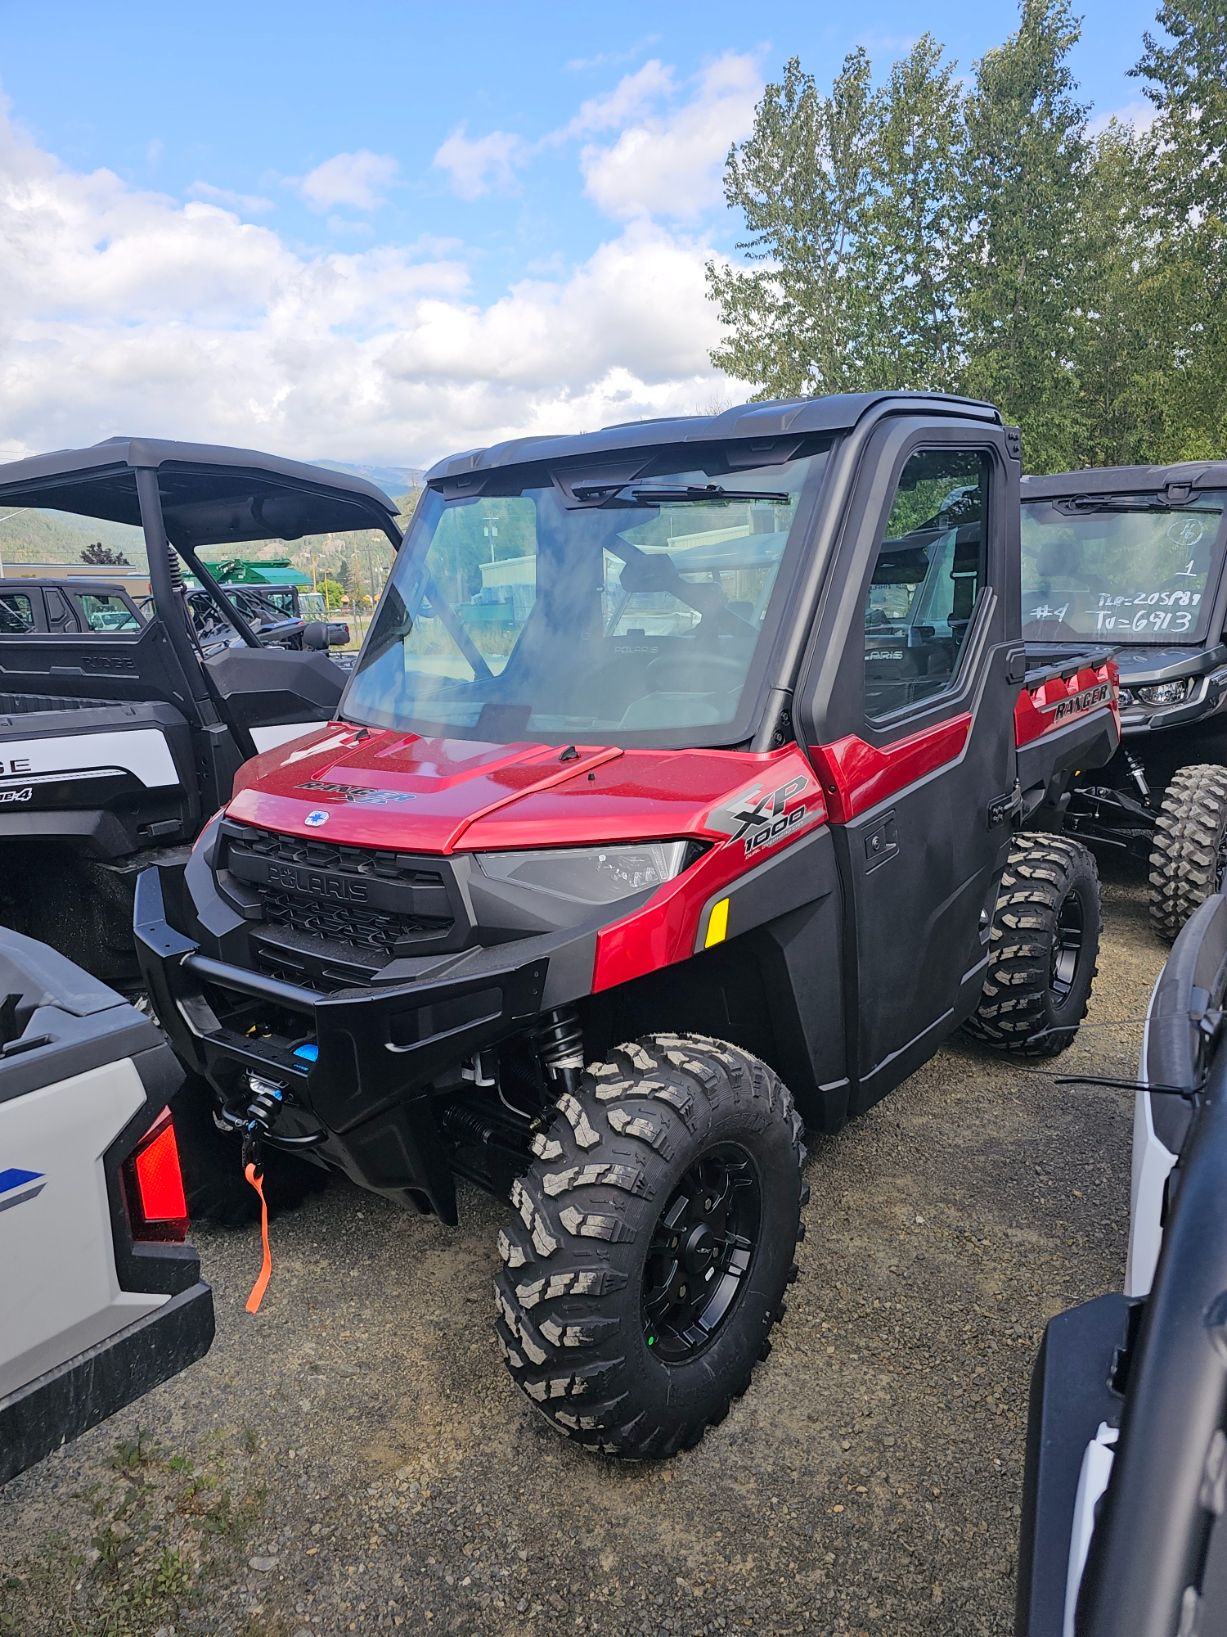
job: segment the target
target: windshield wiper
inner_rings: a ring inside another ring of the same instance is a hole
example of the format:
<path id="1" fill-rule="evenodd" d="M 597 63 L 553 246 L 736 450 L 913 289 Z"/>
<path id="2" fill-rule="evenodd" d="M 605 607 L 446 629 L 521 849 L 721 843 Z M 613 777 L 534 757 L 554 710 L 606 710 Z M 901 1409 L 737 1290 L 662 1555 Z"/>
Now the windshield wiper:
<path id="1" fill-rule="evenodd" d="M 1102 511 L 1137 512 L 1159 512 L 1172 509 L 1186 509 L 1198 498 L 1185 490 L 1176 493 L 1160 492 L 1148 496 L 1102 495 L 1083 495 L 1056 499 L 1052 503 L 1057 510 L 1069 514 L 1084 514 Z"/>
<path id="2" fill-rule="evenodd" d="M 618 483 L 577 485 L 571 490 L 577 500 L 609 502 L 629 490 L 632 504 L 653 505 L 713 502 L 762 502 L 788 504 L 793 497 L 785 492 L 768 492 L 726 488 L 720 484 L 690 485 L 633 486 L 630 481 Z"/>

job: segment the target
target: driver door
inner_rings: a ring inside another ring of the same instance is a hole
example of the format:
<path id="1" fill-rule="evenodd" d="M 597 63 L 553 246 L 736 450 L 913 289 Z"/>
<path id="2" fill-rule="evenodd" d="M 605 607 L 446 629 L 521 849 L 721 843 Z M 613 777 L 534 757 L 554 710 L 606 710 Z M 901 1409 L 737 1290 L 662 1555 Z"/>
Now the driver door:
<path id="1" fill-rule="evenodd" d="M 1009 803 L 1015 780 L 1014 703 L 1022 673 L 1022 645 L 1005 637 L 1009 475 L 999 429 L 914 428 L 915 422 L 883 426 L 860 479 L 868 492 L 849 514 L 853 540 L 844 539 L 854 574 L 840 600 L 843 631 L 829 697 L 814 715 L 824 739 L 811 750 L 827 796 L 844 890 L 851 1112 L 867 1107 L 911 1072 L 975 1008 L 987 964 L 989 919 L 1010 840 Z"/>

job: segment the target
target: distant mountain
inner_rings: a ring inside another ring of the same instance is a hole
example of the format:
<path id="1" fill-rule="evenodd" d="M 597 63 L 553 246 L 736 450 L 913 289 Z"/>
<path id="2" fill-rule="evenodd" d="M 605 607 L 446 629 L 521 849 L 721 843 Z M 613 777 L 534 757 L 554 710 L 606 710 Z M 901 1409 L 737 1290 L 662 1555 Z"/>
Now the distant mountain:
<path id="1" fill-rule="evenodd" d="M 133 568 L 145 569 L 147 561 L 142 531 L 135 527 L 48 510 L 30 508 L 15 510 L 0 522 L 0 569 L 4 562 L 74 564 L 81 562 L 81 553 L 92 543 L 97 542 L 124 554 Z"/>
<path id="2" fill-rule="evenodd" d="M 404 494 L 412 488 L 421 486 L 424 478 L 424 469 L 376 464 L 350 463 L 318 458 L 314 463 L 326 469 L 358 476 L 377 485 L 394 498 Z"/>

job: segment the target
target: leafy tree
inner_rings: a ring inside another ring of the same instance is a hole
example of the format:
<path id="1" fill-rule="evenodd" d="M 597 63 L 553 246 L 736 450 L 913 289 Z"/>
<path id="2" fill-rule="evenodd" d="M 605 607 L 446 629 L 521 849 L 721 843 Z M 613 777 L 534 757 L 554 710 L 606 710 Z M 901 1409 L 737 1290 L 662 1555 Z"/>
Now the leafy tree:
<path id="1" fill-rule="evenodd" d="M 112 566 L 130 566 L 128 558 L 120 551 L 105 546 L 100 542 L 92 542 L 80 552 L 80 561 L 86 564 Z"/>
<path id="2" fill-rule="evenodd" d="M 864 218 L 862 256 L 877 304 L 876 353 L 865 360 L 878 379 L 894 387 L 958 390 L 961 370 L 958 341 L 959 259 L 949 252 L 958 232 L 958 187 L 967 162 L 967 139 L 954 63 L 945 60 L 942 47 L 926 33 L 892 69 L 886 89 L 878 101 L 878 126 L 869 167 L 873 197 Z"/>
<path id="3" fill-rule="evenodd" d="M 355 587 L 354 577 L 348 558 L 342 557 L 339 562 L 335 577 L 347 594 L 352 593 Z"/>
<path id="4" fill-rule="evenodd" d="M 1069 413 L 1074 423 L 1064 465 L 1083 466 L 1149 462 L 1166 441 L 1170 406 L 1163 335 L 1166 323 L 1163 282 L 1155 263 L 1145 200 L 1149 151 L 1132 127 L 1113 121 L 1090 145 L 1082 188 L 1078 244 L 1082 265 L 1078 279 L 1071 348 L 1078 380 L 1070 382 Z"/>
<path id="5" fill-rule="evenodd" d="M 971 395 L 989 398 L 1023 426 L 1028 462 L 1042 471 L 1067 462 L 1078 432 L 1070 372 L 1080 261 L 1078 226 L 1085 167 L 1085 107 L 1076 100 L 1068 57 L 1080 34 L 1067 0 L 1022 0 L 1020 27 L 1005 43 L 980 59 L 964 113 L 967 160 L 963 193 L 963 234 L 957 249 L 965 271 L 964 386 Z"/>
<path id="6" fill-rule="evenodd" d="M 345 593 L 343 587 L 336 579 L 326 578 L 319 581 L 317 589 L 322 593 L 326 610 L 332 611 L 341 607 Z"/>
<path id="7" fill-rule="evenodd" d="M 1143 36 L 1144 53 L 1131 74 L 1148 82 L 1142 88 L 1156 109 L 1173 159 L 1164 180 L 1175 190 L 1169 201 L 1190 210 L 1227 215 L 1227 14 L 1221 0 L 1164 0 L 1156 17 L 1169 40 L 1158 39 L 1149 31 Z"/>
<path id="8" fill-rule="evenodd" d="M 860 49 L 846 58 L 830 95 L 824 97 L 796 57 L 786 63 L 782 83 L 768 85 L 759 104 L 752 135 L 728 154 L 724 183 L 726 202 L 743 213 L 748 236 L 737 245 L 751 264 L 750 270 L 707 264 L 708 284 L 728 333 L 711 355 L 714 363 L 736 377 L 757 383 L 764 397 L 849 390 L 859 377 L 859 352 L 870 317 L 871 299 L 858 277 L 857 251 L 870 186 L 869 155 L 875 121 L 868 55 Z"/>
<path id="9" fill-rule="evenodd" d="M 1222 455 L 1227 441 L 1227 399 L 1222 388 L 1227 375 L 1227 14 L 1220 0 L 1175 0 L 1161 5 L 1156 19 L 1168 38 L 1145 34 L 1143 54 L 1133 73 L 1145 81 L 1143 89 L 1157 113 L 1147 140 L 1151 158 L 1147 197 L 1157 273 L 1163 284 L 1168 378 L 1174 428 L 1162 453 L 1174 450 L 1193 458 Z"/>
<path id="10" fill-rule="evenodd" d="M 1092 137 L 1069 63 L 1080 29 L 1067 0 L 1021 0 L 1018 29 L 977 63 L 965 88 L 939 45 L 927 35 L 878 82 L 863 50 L 847 57 L 826 94 L 794 57 L 759 103 L 752 134 L 727 156 L 724 194 L 745 222 L 740 263 L 708 265 L 708 282 L 724 327 L 712 361 L 767 396 L 905 387 L 945 388 L 991 399 L 1023 427 L 1025 460 L 1031 469 L 1209 456 L 1227 447 L 1227 13 L 1220 0 L 1164 0 L 1136 70 L 1157 113 L 1150 133 L 1116 123 Z"/>
<path id="11" fill-rule="evenodd" d="M 862 48 L 847 56 L 828 97 L 794 57 L 786 64 L 782 83 L 766 87 L 751 136 L 727 156 L 725 198 L 744 215 L 748 236 L 738 244 L 751 269 L 707 264 L 708 284 L 729 333 L 711 356 L 719 367 L 760 385 L 764 396 L 858 390 L 871 378 L 877 386 L 948 384 L 957 363 L 951 344 L 951 276 L 947 248 L 953 186 L 961 149 L 954 68 L 927 34 L 894 69 L 884 90 L 873 90 L 869 58 Z"/>

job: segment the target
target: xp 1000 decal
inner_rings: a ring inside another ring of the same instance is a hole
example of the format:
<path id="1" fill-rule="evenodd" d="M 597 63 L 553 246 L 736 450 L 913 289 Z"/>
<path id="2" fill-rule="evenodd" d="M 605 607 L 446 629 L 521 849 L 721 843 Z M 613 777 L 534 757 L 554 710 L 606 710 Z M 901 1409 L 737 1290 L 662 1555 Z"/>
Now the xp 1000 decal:
<path id="1" fill-rule="evenodd" d="M 733 843 L 742 842 L 746 857 L 751 857 L 798 833 L 822 817 L 817 781 L 808 772 L 797 772 L 774 787 L 757 784 L 734 796 L 711 815 L 708 827 L 726 834 Z"/>

